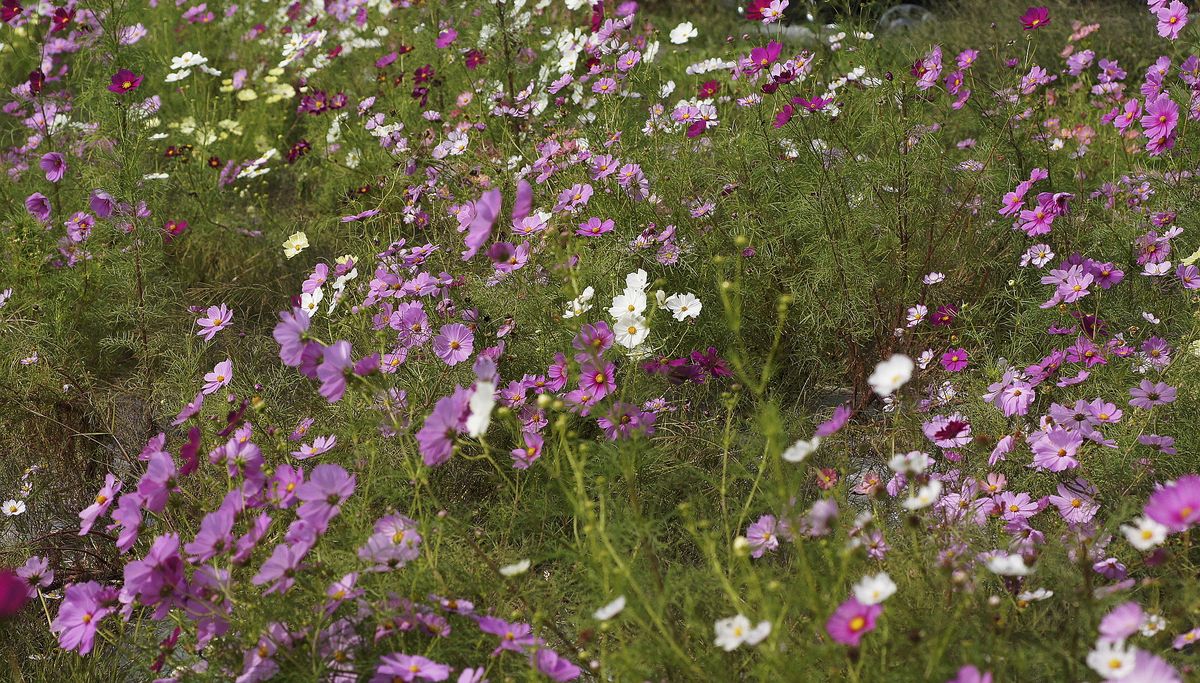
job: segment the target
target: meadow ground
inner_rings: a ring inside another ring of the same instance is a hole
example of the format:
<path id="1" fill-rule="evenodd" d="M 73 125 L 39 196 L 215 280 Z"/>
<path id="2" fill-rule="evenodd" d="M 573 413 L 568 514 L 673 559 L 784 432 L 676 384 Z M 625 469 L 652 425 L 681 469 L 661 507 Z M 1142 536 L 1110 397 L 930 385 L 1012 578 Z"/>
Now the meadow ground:
<path id="1" fill-rule="evenodd" d="M 935 20 L 885 31 L 882 3 L 720 2 L 304 0 L 281 3 L 2 0 L 0 13 L 0 433 L 0 679 L 19 681 L 958 681 L 1194 681 L 1200 624 L 1199 552 L 1189 538 L 1200 517 L 1200 290 L 1196 121 L 1200 120 L 1199 34 L 1183 2 L 935 2 Z"/>

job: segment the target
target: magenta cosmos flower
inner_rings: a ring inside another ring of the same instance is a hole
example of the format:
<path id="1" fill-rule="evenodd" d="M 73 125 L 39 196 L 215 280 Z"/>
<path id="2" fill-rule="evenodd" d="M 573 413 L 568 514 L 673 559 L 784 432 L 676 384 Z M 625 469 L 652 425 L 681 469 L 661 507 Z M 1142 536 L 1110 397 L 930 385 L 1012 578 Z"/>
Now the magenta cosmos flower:
<path id="1" fill-rule="evenodd" d="M 29 597 L 28 583 L 15 573 L 8 569 L 0 569 L 0 620 L 10 617 L 18 613 L 28 601 Z"/>
<path id="2" fill-rule="evenodd" d="M 143 81 L 143 77 L 135 74 L 131 71 L 127 69 L 119 69 L 112 77 L 108 90 L 113 93 L 124 94 L 129 92 L 139 87 Z"/>
<path id="3" fill-rule="evenodd" d="M 68 167 L 64 155 L 57 152 L 51 152 L 42 156 L 39 163 L 40 168 L 45 172 L 45 176 L 48 181 L 58 183 L 64 176 Z"/>
<path id="4" fill-rule="evenodd" d="M 1019 19 L 1026 31 L 1038 29 L 1050 23 L 1049 13 L 1047 7 L 1029 7 L 1023 15 Z"/>
<path id="5" fill-rule="evenodd" d="M 196 334 L 199 336 L 203 336 L 206 341 L 210 341 L 219 332 L 228 327 L 232 320 L 233 314 L 224 303 L 217 306 L 210 306 L 207 310 L 206 316 L 198 319 L 197 323 L 201 329 Z"/>
<path id="6" fill-rule="evenodd" d="M 473 351 L 473 334 L 469 328 L 459 323 L 451 323 L 441 327 L 438 336 L 433 339 L 433 347 L 436 354 L 449 366 L 453 366 L 468 359 Z"/>
<path id="7" fill-rule="evenodd" d="M 1167 527 L 1170 531 L 1177 532 L 1185 530 L 1200 520 L 1200 475 L 1190 474 L 1151 493 L 1144 510 L 1144 514 L 1151 519 Z"/>
<path id="8" fill-rule="evenodd" d="M 859 646 L 862 636 L 875 628 L 877 619 L 883 610 L 882 605 L 863 605 L 854 597 L 850 597 L 840 605 L 827 622 L 826 629 L 829 634 L 836 642 L 855 647 Z"/>
<path id="9" fill-rule="evenodd" d="M 967 367 L 969 357 L 965 349 L 961 348 L 951 349 L 942 355 L 940 362 L 947 371 L 954 372 L 959 372 Z"/>

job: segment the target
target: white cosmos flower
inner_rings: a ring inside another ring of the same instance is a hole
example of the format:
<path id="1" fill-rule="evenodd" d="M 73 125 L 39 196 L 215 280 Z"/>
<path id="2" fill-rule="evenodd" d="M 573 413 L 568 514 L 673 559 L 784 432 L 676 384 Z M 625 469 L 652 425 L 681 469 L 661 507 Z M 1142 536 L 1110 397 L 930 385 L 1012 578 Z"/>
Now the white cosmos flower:
<path id="1" fill-rule="evenodd" d="M 1032 570 L 1026 565 L 1022 556 L 1018 554 L 994 556 L 987 561 L 987 568 L 995 574 L 1003 576 L 1027 576 Z"/>
<path id="2" fill-rule="evenodd" d="M 864 605 L 873 605 L 880 604 L 896 592 L 897 586 L 885 571 L 872 576 L 866 576 L 853 586 L 853 591 L 857 600 Z"/>
<path id="3" fill-rule="evenodd" d="M 934 479 L 927 484 L 919 488 L 916 494 L 904 500 L 902 504 L 905 509 L 910 510 L 916 510 L 925 508 L 933 504 L 941 497 L 942 487 L 941 481 Z"/>
<path id="4" fill-rule="evenodd" d="M 902 354 L 894 354 L 886 360 L 879 362 L 867 381 L 879 396 L 889 396 L 911 379 L 914 368 L 914 363 L 910 358 Z"/>
<path id="5" fill-rule="evenodd" d="M 466 421 L 467 432 L 472 437 L 479 437 L 486 431 L 490 423 L 490 418 L 495 402 L 495 386 L 492 382 L 478 381 L 474 392 L 469 400 L 469 415 Z"/>
<path id="6" fill-rule="evenodd" d="M 931 463 L 930 456 L 923 452 L 917 451 L 913 451 L 906 454 L 896 454 L 889 460 L 888 465 L 890 469 L 897 473 L 906 473 L 921 474 L 928 468 Z"/>
<path id="7" fill-rule="evenodd" d="M 1135 650 L 1126 647 L 1123 640 L 1113 641 L 1099 638 L 1094 649 L 1090 651 L 1087 657 L 1087 664 L 1103 678 L 1107 680 L 1121 679 L 1127 676 L 1133 671 L 1135 664 Z"/>
<path id="8" fill-rule="evenodd" d="M 691 22 L 682 22 L 673 29 L 670 33 L 670 41 L 674 44 L 682 45 L 686 43 L 692 38 L 698 37 L 698 32 Z"/>
<path id="9" fill-rule="evenodd" d="M 626 293 L 628 294 L 631 290 L 644 292 L 648 285 L 648 276 L 644 268 L 639 270 L 626 276 Z"/>
<path id="10" fill-rule="evenodd" d="M 610 316 L 614 318 L 619 318 L 625 315 L 640 315 L 644 312 L 647 305 L 647 298 L 644 292 L 640 290 L 627 288 L 622 294 L 614 298 L 612 304 L 608 310 Z"/>
<path id="11" fill-rule="evenodd" d="M 324 298 L 324 293 L 322 288 L 318 287 L 314 291 L 302 294 L 301 299 L 300 308 L 304 310 L 311 318 L 315 317 L 319 311 L 320 304 Z"/>
<path id="12" fill-rule="evenodd" d="M 310 245 L 304 232 L 296 232 L 291 235 L 283 244 L 284 253 L 286 258 L 290 259 L 297 255 Z"/>
<path id="13" fill-rule="evenodd" d="M 1017 596 L 1019 600 L 1026 602 L 1042 601 L 1053 597 L 1054 592 L 1043 588 L 1039 588 L 1033 591 L 1024 591 Z"/>
<path id="14" fill-rule="evenodd" d="M 1153 637 L 1166 628 L 1166 621 L 1161 615 L 1155 614 L 1147 614 L 1140 629 L 1141 634 L 1146 637 Z"/>
<path id="15" fill-rule="evenodd" d="M 528 571 L 531 565 L 531 561 L 528 558 L 519 562 L 513 564 L 500 567 L 499 570 L 500 574 L 506 577 L 515 577 Z"/>
<path id="16" fill-rule="evenodd" d="M 756 626 L 752 626 L 748 618 L 739 614 L 733 617 L 719 620 L 715 622 L 716 639 L 713 643 L 727 651 L 735 650 L 744 643 L 753 646 L 765 639 L 770 634 L 771 626 L 770 621 L 762 621 Z"/>
<path id="17" fill-rule="evenodd" d="M 803 461 L 820 446 L 821 438 L 814 436 L 811 440 L 807 441 L 803 440 L 798 440 L 784 451 L 781 456 L 786 462 L 798 463 Z"/>
<path id="18" fill-rule="evenodd" d="M 24 502 L 12 499 L 4 501 L 4 502 L 0 507 L 0 511 L 2 511 L 5 516 L 17 516 L 23 514 L 26 510 L 26 506 Z"/>
<path id="19" fill-rule="evenodd" d="M 583 292 L 580 296 L 570 302 L 566 310 L 563 315 L 564 318 L 570 318 L 580 316 L 592 309 L 591 301 L 594 295 L 594 289 L 589 286 Z"/>
<path id="20" fill-rule="evenodd" d="M 635 314 L 627 314 L 617 318 L 614 329 L 615 339 L 617 343 L 630 350 L 635 349 L 641 345 L 648 336 L 649 332 L 644 316 Z"/>
<path id="21" fill-rule="evenodd" d="M 623 594 L 611 602 L 598 609 L 593 613 L 593 617 L 597 620 L 602 621 L 606 621 L 611 619 L 621 612 L 626 607 L 626 599 Z"/>
<path id="22" fill-rule="evenodd" d="M 208 62 L 208 59 L 198 53 L 194 53 L 189 51 L 178 57 L 172 57 L 170 70 L 175 71 L 197 67 Z"/>
<path id="23" fill-rule="evenodd" d="M 703 305 L 693 293 L 684 293 L 682 294 L 674 294 L 666 299 L 665 305 L 672 313 L 675 320 L 680 321 L 691 318 L 696 318 L 700 313 Z"/>
<path id="24" fill-rule="evenodd" d="M 1133 525 L 1122 525 L 1121 529 L 1130 545 L 1140 551 L 1148 551 L 1160 545 L 1166 538 L 1168 531 L 1166 527 L 1151 519 L 1144 517 L 1135 518 Z"/>

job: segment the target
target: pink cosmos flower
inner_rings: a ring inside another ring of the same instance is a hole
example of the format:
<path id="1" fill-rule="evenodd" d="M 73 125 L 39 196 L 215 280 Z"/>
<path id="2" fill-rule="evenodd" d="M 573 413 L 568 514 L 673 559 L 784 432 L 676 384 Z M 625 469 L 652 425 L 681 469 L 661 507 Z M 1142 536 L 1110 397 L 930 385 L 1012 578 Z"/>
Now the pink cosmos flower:
<path id="1" fill-rule="evenodd" d="M 946 683 L 993 683 L 993 678 L 991 672 L 982 672 L 973 665 L 968 665 L 961 668 L 953 679 L 951 679 Z"/>
<path id="2" fill-rule="evenodd" d="M 576 234 L 581 236 L 590 237 L 598 236 L 612 231 L 614 226 L 614 221 L 610 219 L 601 219 L 597 217 L 592 217 L 587 221 L 579 225 Z"/>
<path id="3" fill-rule="evenodd" d="M 287 543 L 281 543 L 276 545 L 271 555 L 251 581 L 253 585 L 271 584 L 262 594 L 267 595 L 273 593 L 286 593 L 295 583 L 294 576 L 303 556 Z"/>
<path id="4" fill-rule="evenodd" d="M 435 354 L 448 365 L 453 366 L 468 359 L 473 351 L 473 334 L 469 328 L 459 323 L 451 323 L 441 327 L 438 334 L 433 340 L 433 347 Z"/>
<path id="5" fill-rule="evenodd" d="M 66 588 L 64 599 L 57 615 L 51 625 L 51 630 L 58 635 L 59 646 L 65 650 L 78 650 L 79 654 L 86 655 L 92 650 L 97 629 L 101 621 L 112 612 L 117 601 L 117 590 L 94 581 L 72 584 Z"/>
<path id="6" fill-rule="evenodd" d="M 325 453 L 332 449 L 337 443 L 337 436 L 317 436 L 311 444 L 305 443 L 297 450 L 290 454 L 298 460 L 302 460 L 317 456 Z"/>
<path id="7" fill-rule="evenodd" d="M 397 653 L 382 656 L 374 676 L 370 679 L 372 683 L 393 683 L 397 681 L 408 683 L 415 681 L 443 681 L 448 679 L 450 674 L 450 667 L 433 661 L 422 656 Z"/>
<path id="8" fill-rule="evenodd" d="M 1154 383 L 1144 378 L 1137 387 L 1128 390 L 1132 398 L 1129 402 L 1131 406 L 1148 410 L 1156 406 L 1174 402 L 1177 395 L 1177 390 L 1163 382 Z"/>
<path id="9" fill-rule="evenodd" d="M 1166 139 L 1173 133 L 1179 119 L 1179 106 L 1172 100 L 1168 94 L 1164 93 L 1146 104 L 1145 112 L 1140 121 L 1143 128 L 1143 135 L 1151 140 Z"/>
<path id="10" fill-rule="evenodd" d="M 1151 519 L 1165 526 L 1172 532 L 1184 531 L 1200 520 L 1200 475 L 1191 474 L 1182 477 L 1176 481 L 1153 492 L 1145 505 L 1144 514 Z"/>
<path id="11" fill-rule="evenodd" d="M 1098 629 L 1101 636 L 1110 640 L 1123 640 L 1133 635 L 1141 628 L 1146 616 L 1141 607 L 1135 602 L 1129 601 L 1121 604 L 1112 609 L 1102 620 Z"/>
<path id="12" fill-rule="evenodd" d="M 79 513 L 81 521 L 79 535 L 83 536 L 88 534 L 98 518 L 104 515 L 112 504 L 121 488 L 122 482 L 109 472 L 105 478 L 105 483 L 96 496 L 93 503 Z"/>
<path id="13" fill-rule="evenodd" d="M 198 319 L 197 323 L 201 329 L 197 332 L 197 336 L 203 336 L 206 341 L 211 341 L 214 336 L 219 332 L 228 327 L 232 320 L 233 315 L 226 305 L 222 303 L 218 306 L 210 306 L 207 310 L 206 316 Z"/>
<path id="14" fill-rule="evenodd" d="M 215 365 L 212 371 L 205 374 L 204 379 L 205 383 L 202 389 L 202 393 L 206 395 L 211 394 L 223 387 L 228 386 L 232 379 L 233 374 L 231 358 L 226 360 Z"/>
<path id="15" fill-rule="evenodd" d="M 1167 5 L 1154 12 L 1158 21 L 1157 29 L 1160 36 L 1171 40 L 1176 40 L 1182 30 L 1188 23 L 1188 7 L 1178 0 L 1173 0 Z"/>
<path id="16" fill-rule="evenodd" d="M 877 619 L 883 610 L 882 604 L 870 605 L 863 605 L 854 597 L 850 597 L 840 605 L 827 621 L 826 626 L 827 631 L 834 641 L 854 647 L 858 646 L 863 635 L 875 629 Z"/>
<path id="17" fill-rule="evenodd" d="M 1056 472 L 1074 468 L 1079 466 L 1079 462 L 1075 457 L 1083 441 L 1082 436 L 1077 433 L 1058 427 L 1053 427 L 1042 436 L 1031 444 L 1034 454 L 1033 465 L 1038 468 Z"/>
<path id="18" fill-rule="evenodd" d="M 557 683 L 562 683 L 578 678 L 582 673 L 579 667 L 552 650 L 545 648 L 540 648 L 530 658 L 538 671 Z"/>
<path id="19" fill-rule="evenodd" d="M 746 533 L 746 538 L 749 542 L 751 550 L 751 557 L 760 558 L 764 553 L 775 551 L 779 545 L 779 538 L 776 518 L 772 515 L 764 515 L 748 527 Z"/>

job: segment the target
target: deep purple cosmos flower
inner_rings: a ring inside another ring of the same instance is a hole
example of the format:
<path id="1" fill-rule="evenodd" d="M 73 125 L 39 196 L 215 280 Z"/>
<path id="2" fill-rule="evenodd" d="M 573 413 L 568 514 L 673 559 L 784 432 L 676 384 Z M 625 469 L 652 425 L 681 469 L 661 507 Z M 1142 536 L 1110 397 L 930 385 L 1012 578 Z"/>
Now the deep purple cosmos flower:
<path id="1" fill-rule="evenodd" d="M 26 581 L 9 569 L 0 568 L 0 620 L 4 620 L 18 613 L 29 600 L 29 596 Z"/>
<path id="2" fill-rule="evenodd" d="M 111 82 L 107 89 L 112 93 L 124 94 L 136 89 L 142 84 L 143 77 L 135 74 L 131 71 L 127 69 L 119 69 L 111 78 Z"/>
<path id="3" fill-rule="evenodd" d="M 1050 23 L 1049 13 L 1047 7 L 1029 7 L 1023 15 L 1019 19 L 1026 31 L 1035 30 L 1040 28 Z"/>

